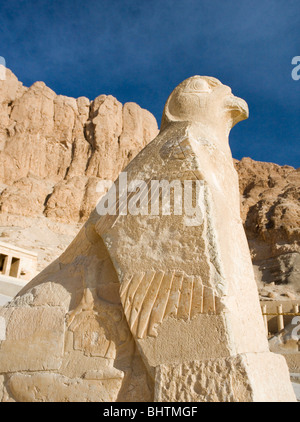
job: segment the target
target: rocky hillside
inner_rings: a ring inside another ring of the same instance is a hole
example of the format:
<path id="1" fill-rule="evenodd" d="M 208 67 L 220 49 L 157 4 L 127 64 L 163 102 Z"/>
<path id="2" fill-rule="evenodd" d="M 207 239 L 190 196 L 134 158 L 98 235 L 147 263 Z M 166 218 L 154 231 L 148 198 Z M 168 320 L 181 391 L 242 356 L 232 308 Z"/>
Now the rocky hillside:
<path id="1" fill-rule="evenodd" d="M 154 116 L 134 103 L 122 104 L 110 95 L 100 95 L 93 102 L 84 97 L 76 99 L 57 95 L 42 82 L 36 82 L 29 88 L 25 88 L 8 69 L 6 81 L 0 81 L 0 178 L 2 185 L 1 212 L 18 215 L 34 217 L 42 214 L 57 221 L 66 222 L 80 222 L 86 219 L 94 205 L 93 196 L 96 191 L 95 186 L 99 178 L 113 180 L 128 163 L 158 132 L 157 124 Z"/>
<path id="2" fill-rule="evenodd" d="M 96 191 L 96 183 L 102 179 L 114 180 L 119 173 L 138 152 L 158 134 L 157 121 L 152 114 L 133 103 L 122 104 L 110 95 L 101 95 L 92 101 L 84 97 L 76 99 L 58 95 L 42 82 L 37 82 L 28 88 L 24 87 L 14 74 L 7 69 L 6 80 L 0 82 L 0 214 L 1 238 L 18 246 L 32 249 L 39 253 L 39 271 L 54 259 L 70 242 L 95 206 L 99 196 Z"/>
<path id="3" fill-rule="evenodd" d="M 122 104 L 110 95 L 101 95 L 92 101 L 84 97 L 76 99 L 57 95 L 42 82 L 37 82 L 27 89 L 8 69 L 6 80 L 0 82 L 0 239 L 39 253 L 39 271 L 59 255 L 71 241 L 96 204 L 98 197 L 95 186 L 100 179 L 114 180 L 118 174 L 126 165 L 158 132 L 157 122 L 152 114 L 133 103 Z M 291 299 L 300 293 L 300 205 L 299 201 L 300 169 L 268 163 L 256 162 L 247 157 L 234 163 L 239 174 L 241 198 L 241 214 L 248 239 L 261 296 L 273 299 L 281 295 Z"/>
<path id="4" fill-rule="evenodd" d="M 296 169 L 289 166 L 280 166 L 272 163 L 258 162 L 254 161 L 249 158 L 244 158 L 240 161 L 235 161 L 236 169 L 239 175 L 239 179 L 241 198 L 241 213 L 249 244 L 257 280 L 260 281 L 261 296 L 266 296 L 272 299 L 276 298 L 280 294 L 293 300 L 296 292 L 300 293 L 300 168 Z"/>

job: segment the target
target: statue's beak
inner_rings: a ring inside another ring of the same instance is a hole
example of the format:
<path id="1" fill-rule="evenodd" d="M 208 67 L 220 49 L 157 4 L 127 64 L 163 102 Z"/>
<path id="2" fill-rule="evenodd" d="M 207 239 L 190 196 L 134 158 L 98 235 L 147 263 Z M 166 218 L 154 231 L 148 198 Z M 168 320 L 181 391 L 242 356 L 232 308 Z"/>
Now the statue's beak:
<path id="1" fill-rule="evenodd" d="M 228 96 L 225 102 L 225 111 L 230 113 L 232 120 L 232 126 L 233 126 L 240 121 L 247 119 L 249 116 L 249 109 L 247 104 L 246 101 L 240 98 L 233 95 L 229 95 L 231 96 Z"/>

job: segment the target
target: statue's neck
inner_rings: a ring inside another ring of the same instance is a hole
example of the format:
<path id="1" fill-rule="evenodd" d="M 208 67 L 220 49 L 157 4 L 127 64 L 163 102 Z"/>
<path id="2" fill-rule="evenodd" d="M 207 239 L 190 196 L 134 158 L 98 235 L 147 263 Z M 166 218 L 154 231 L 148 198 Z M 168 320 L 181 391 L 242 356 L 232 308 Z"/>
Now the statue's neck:
<path id="1" fill-rule="evenodd" d="M 217 121 L 215 125 L 204 124 L 199 122 L 188 122 L 180 121 L 178 122 L 173 122 L 163 128 L 160 135 L 167 134 L 171 127 L 173 134 L 177 133 L 177 137 L 180 138 L 184 137 L 187 135 L 191 137 L 197 143 L 204 145 L 211 145 L 218 150 L 228 158 L 232 162 L 232 157 L 228 139 L 230 128 L 222 127 Z M 163 142 L 165 142 L 164 135 L 163 137 Z"/>
<path id="2" fill-rule="evenodd" d="M 198 122 L 196 123 L 189 123 L 186 125 L 186 129 L 190 135 L 196 140 L 198 139 L 202 139 L 206 141 L 214 146 L 228 156 L 228 158 L 232 158 L 231 153 L 229 146 L 229 139 L 228 141 L 229 130 L 226 130 L 226 128 L 219 127 L 216 125 L 213 127 L 205 125 Z"/>

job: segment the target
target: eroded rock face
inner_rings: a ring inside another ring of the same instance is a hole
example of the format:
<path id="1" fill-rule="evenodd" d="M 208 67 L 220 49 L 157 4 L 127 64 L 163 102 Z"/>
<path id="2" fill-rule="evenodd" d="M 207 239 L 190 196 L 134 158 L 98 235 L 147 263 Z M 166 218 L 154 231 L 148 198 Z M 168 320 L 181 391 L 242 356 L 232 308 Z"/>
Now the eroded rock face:
<path id="1" fill-rule="evenodd" d="M 110 95 L 100 95 L 93 102 L 84 97 L 76 99 L 56 94 L 42 82 L 37 82 L 28 88 L 24 87 L 8 68 L 6 80 L 0 82 L 0 179 L 3 186 L 0 201 L 1 212 L 24 216 L 45 215 L 57 221 L 68 223 L 75 223 L 86 220 L 96 204 L 96 195 L 91 194 L 94 190 L 96 178 L 114 180 L 118 174 L 141 149 L 157 135 L 158 130 L 156 121 L 152 114 L 133 103 L 122 104 Z"/>
<path id="2" fill-rule="evenodd" d="M 125 169 L 129 182 L 144 181 L 141 191 L 144 195 L 153 180 L 159 180 L 200 183 L 200 199 L 194 191 L 192 198 L 200 207 L 200 214 L 174 213 L 175 204 L 170 205 L 170 213 L 164 213 L 161 207 L 152 216 L 142 210 L 142 196 L 125 191 L 125 200 L 141 212 L 99 216 L 99 208 L 93 211 L 79 233 L 64 253 L 27 285 L 11 303 L 0 311 L 7 325 L 6 338 L 0 345 L 0 376 L 2 400 L 40 401 L 127 401 L 154 400 L 173 401 L 295 401 L 284 357 L 269 353 L 249 251 L 240 216 L 238 180 L 228 143 L 228 128 L 247 117 L 247 103 L 232 95 L 230 88 L 214 78 L 196 76 L 185 81 L 176 88 L 167 101 L 159 135 L 136 156 Z M 16 340 L 22 353 L 15 361 L 12 351 Z M 123 209 L 123 202 L 115 197 L 118 210 Z M 120 186 L 120 176 L 117 181 L 120 196 L 124 193 Z M 120 113 L 114 101 L 110 105 Z M 216 388 L 221 382 L 224 388 Z"/>
<path id="3" fill-rule="evenodd" d="M 241 213 L 255 269 L 258 282 L 268 287 L 269 293 L 273 289 L 277 298 L 288 289 L 294 294 L 299 295 L 300 291 L 300 229 L 299 225 L 300 217 L 300 170 L 289 166 L 281 166 L 271 163 L 256 162 L 248 158 L 244 158 L 240 161 L 235 161 L 235 166 L 239 176 L 239 180 L 241 199 Z M 269 285 L 274 282 L 275 288 Z"/>
<path id="4" fill-rule="evenodd" d="M 158 134 L 157 121 L 152 114 L 133 103 L 122 104 L 110 95 L 101 95 L 92 101 L 84 97 L 76 99 L 56 94 L 42 82 L 37 82 L 28 88 L 23 86 L 9 69 L 6 69 L 6 79 L 0 81 L 0 225 L 2 229 L 0 235 L 3 241 L 11 242 L 18 246 L 31 249 L 39 254 L 38 269 L 41 270 L 61 253 L 61 247 L 65 248 L 75 236 L 94 208 L 99 198 L 96 188 L 98 181 L 104 179 L 115 180 L 119 173 L 141 149 Z M 32 229 L 32 236 L 27 236 Z"/>

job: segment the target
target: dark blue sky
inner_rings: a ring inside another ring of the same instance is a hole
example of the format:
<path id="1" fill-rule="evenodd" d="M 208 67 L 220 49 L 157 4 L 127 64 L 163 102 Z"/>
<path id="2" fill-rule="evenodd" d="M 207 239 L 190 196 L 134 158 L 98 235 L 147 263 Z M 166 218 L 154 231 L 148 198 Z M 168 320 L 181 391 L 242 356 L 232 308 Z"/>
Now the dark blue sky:
<path id="1" fill-rule="evenodd" d="M 294 81 L 291 76 L 293 56 L 300 56 L 300 0 L 106 0 L 18 0 L 0 2 L 0 56 L 5 57 L 7 65 L 25 85 L 29 86 L 37 80 L 42 80 L 57 93 L 73 97 L 86 96 L 91 99 L 101 94 L 113 94 L 121 103 L 133 101 L 152 112 L 160 123 L 164 103 L 175 86 L 186 78 L 196 74 L 216 77 L 232 88 L 234 94 L 247 100 L 250 111 L 250 118 L 236 126 L 231 133 L 230 140 L 233 156 L 239 159 L 246 155 L 256 160 L 300 166 L 300 81 Z"/>

